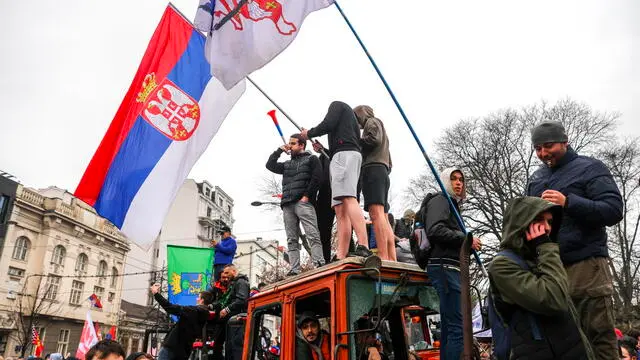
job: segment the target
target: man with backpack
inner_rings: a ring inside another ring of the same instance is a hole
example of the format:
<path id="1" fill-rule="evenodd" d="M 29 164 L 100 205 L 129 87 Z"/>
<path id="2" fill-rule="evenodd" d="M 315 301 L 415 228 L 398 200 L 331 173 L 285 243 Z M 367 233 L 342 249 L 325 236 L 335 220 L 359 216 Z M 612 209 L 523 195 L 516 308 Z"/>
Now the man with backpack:
<path id="1" fill-rule="evenodd" d="M 513 199 L 507 207 L 503 223 L 503 231 L 500 251 L 489 265 L 490 293 L 489 314 L 495 346 L 494 353 L 498 359 L 557 359 L 570 360 L 595 359 L 588 342 L 578 325 L 577 314 L 569 295 L 569 287 L 567 275 L 561 261 L 557 237 L 562 217 L 562 207 L 537 197 L 522 197 Z"/>
<path id="2" fill-rule="evenodd" d="M 458 360 L 462 351 L 462 325 L 460 275 L 459 253 L 466 235 L 459 226 L 454 213 L 444 193 L 440 192 L 427 195 L 416 217 L 416 222 L 422 222 L 419 226 L 423 226 L 426 239 L 422 239 L 422 245 L 428 240 L 429 246 L 413 245 L 413 249 L 424 250 L 414 252 L 419 265 L 424 266 L 426 261 L 426 270 L 431 281 L 438 293 L 440 300 L 441 334 L 441 360 Z M 440 174 L 448 194 L 458 212 L 460 204 L 466 197 L 465 178 L 460 168 L 447 168 Z M 474 237 L 472 247 L 476 250 L 480 250 L 481 246 L 480 239 Z"/>

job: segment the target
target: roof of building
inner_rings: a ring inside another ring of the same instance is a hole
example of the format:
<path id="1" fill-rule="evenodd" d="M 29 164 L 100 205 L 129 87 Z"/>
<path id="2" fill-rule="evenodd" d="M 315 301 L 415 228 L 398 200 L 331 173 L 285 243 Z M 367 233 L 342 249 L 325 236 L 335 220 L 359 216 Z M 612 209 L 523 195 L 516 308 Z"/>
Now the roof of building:
<path id="1" fill-rule="evenodd" d="M 147 306 L 141 305 L 134 303 L 129 302 L 125 300 L 121 300 L 121 310 L 125 312 L 127 317 L 135 318 L 138 319 L 155 321 L 154 312 L 158 319 L 165 319 L 166 316 L 157 308 L 153 306 Z"/>

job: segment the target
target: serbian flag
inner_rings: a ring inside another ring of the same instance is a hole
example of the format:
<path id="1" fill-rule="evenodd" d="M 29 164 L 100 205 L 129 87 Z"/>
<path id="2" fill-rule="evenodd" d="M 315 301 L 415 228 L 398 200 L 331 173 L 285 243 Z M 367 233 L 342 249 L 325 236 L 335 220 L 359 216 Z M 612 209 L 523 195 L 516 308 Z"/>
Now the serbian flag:
<path id="1" fill-rule="evenodd" d="M 44 346 L 39 336 L 39 334 L 35 327 L 32 326 L 32 344 L 35 345 L 34 349 L 34 353 L 35 357 L 39 357 L 41 356 L 44 349 Z"/>
<path id="2" fill-rule="evenodd" d="M 102 309 L 102 305 L 100 300 L 96 294 L 92 294 L 88 299 L 91 303 L 92 306 L 98 308 Z"/>
<path id="3" fill-rule="evenodd" d="M 119 228 L 133 241 L 143 246 L 150 244 L 158 234 L 166 214 L 180 187 L 197 160 L 205 150 L 230 110 L 246 89 L 244 81 L 227 91 L 218 80 L 210 76 L 210 69 L 204 54 L 205 38 L 169 4 L 154 33 L 131 85 L 107 132 L 87 168 L 75 192 L 75 196 L 93 206 L 100 215 L 108 219 Z"/>
<path id="4" fill-rule="evenodd" d="M 77 351 L 75 356 L 80 360 L 84 360 L 85 356 L 89 349 L 99 341 L 91 316 L 89 310 L 86 315 L 86 319 L 83 327 L 80 340 Z"/>
<path id="5" fill-rule="evenodd" d="M 117 339 L 116 334 L 116 326 L 112 326 L 109 331 L 106 335 L 105 338 L 111 340 L 115 340 Z"/>
<path id="6" fill-rule="evenodd" d="M 307 15 L 314 11 L 322 9 L 334 3 L 332 0 L 201 0 L 196 13 L 195 22 L 201 30 L 210 33 L 207 42 L 207 57 L 211 66 L 211 73 L 219 79 L 228 90 L 249 74 L 265 65 L 290 45 L 298 34 L 303 22 Z"/>

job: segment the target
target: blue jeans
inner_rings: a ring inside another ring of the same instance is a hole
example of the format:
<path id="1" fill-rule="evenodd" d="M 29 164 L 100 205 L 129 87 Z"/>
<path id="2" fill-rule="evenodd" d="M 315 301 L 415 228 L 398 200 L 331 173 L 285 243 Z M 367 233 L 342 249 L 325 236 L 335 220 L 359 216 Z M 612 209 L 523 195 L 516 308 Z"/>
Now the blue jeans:
<path id="1" fill-rule="evenodd" d="M 441 338 L 441 348 L 440 359 L 445 360 L 459 360 L 462 352 L 463 345 L 462 330 L 461 298 L 460 279 L 460 272 L 456 270 L 446 268 L 439 265 L 427 265 L 427 273 L 438 293 L 440 300 Z"/>

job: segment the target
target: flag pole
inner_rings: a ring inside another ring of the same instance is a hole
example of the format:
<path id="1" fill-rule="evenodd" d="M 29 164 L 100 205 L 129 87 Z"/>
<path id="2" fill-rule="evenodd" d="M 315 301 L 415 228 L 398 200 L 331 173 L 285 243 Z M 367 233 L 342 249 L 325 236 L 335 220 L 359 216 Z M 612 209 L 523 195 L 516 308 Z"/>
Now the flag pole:
<path id="1" fill-rule="evenodd" d="M 250 76 L 246 76 L 246 79 L 260 92 L 287 118 L 299 131 L 302 131 L 302 127 L 297 124 L 275 101 L 259 86 L 252 80 Z M 326 152 L 323 145 L 319 144 L 322 146 L 321 153 L 325 156 L 330 159 L 329 155 Z M 314 143 L 319 143 L 318 140 L 313 140 Z M 284 142 L 284 137 L 283 140 Z M 285 143 L 286 145 L 286 140 Z"/>
<path id="2" fill-rule="evenodd" d="M 468 232 L 460 214 L 456 208 L 433 164 L 417 135 L 398 100 L 389 85 L 378 66 L 346 15 L 340 6 L 337 0 L 334 0 L 334 4 L 368 58 L 392 99 L 421 151 L 441 190 L 442 191 L 455 215 L 456 220 L 461 229 L 466 233 Z M 475 250 L 471 250 L 475 259 L 484 275 L 488 277 L 486 270 L 478 254 Z"/>

